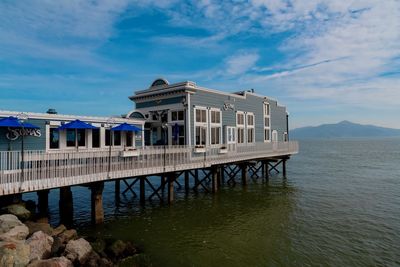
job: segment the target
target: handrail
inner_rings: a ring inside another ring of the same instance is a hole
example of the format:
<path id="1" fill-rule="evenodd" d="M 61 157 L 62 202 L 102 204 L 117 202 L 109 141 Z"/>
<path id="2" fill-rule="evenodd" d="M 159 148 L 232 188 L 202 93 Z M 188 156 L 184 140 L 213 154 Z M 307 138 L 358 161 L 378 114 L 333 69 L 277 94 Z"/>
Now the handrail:
<path id="1" fill-rule="evenodd" d="M 110 156 L 108 151 L 54 151 L 50 153 L 42 150 L 34 150 L 24 151 L 24 169 L 21 168 L 21 151 L 0 151 L 0 196 L 2 195 L 53 188 L 70 185 L 74 185 L 98 181 L 143 175 L 151 175 L 168 172 L 208 167 L 218 164 L 226 164 L 234 162 L 256 159 L 296 154 L 299 148 L 298 143 L 294 141 L 288 142 L 278 142 L 228 145 L 225 150 L 214 146 L 203 147 L 185 146 L 157 146 L 138 148 L 134 150 L 113 149 Z"/>

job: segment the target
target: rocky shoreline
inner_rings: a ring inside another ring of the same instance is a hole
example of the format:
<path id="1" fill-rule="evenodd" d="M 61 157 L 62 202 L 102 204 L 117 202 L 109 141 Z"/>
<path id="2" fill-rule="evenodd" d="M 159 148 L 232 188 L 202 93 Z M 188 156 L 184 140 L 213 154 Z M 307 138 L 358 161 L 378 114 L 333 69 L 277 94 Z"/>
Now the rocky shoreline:
<path id="1" fill-rule="evenodd" d="M 29 211 L 21 207 L 14 206 L 4 210 L 9 212 L 11 211 L 15 214 L 6 214 L 0 215 L 0 267 L 69 267 L 78 266 L 87 267 L 136 266 L 152 266 L 139 248 L 129 241 L 116 240 L 112 239 L 103 239 L 96 237 L 80 237 L 75 229 L 68 229 L 62 224 L 55 228 L 51 227 L 47 222 L 35 221 L 30 221 Z"/>

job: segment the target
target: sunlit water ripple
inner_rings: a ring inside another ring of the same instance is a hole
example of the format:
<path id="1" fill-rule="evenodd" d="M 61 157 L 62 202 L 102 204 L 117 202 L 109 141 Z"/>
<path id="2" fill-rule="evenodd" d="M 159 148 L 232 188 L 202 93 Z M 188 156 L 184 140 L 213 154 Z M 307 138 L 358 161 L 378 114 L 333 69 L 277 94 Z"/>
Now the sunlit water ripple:
<path id="1" fill-rule="evenodd" d="M 178 190 L 176 202 L 170 208 L 155 201 L 141 209 L 137 200 L 128 195 L 122 207 L 115 208 L 112 182 L 106 186 L 104 203 L 107 220 L 103 227 L 90 228 L 90 195 L 87 189 L 78 187 L 73 190 L 75 222 L 82 233 L 132 240 L 142 246 L 156 266 L 365 266 L 400 266 L 400 139 L 356 140 L 304 141 L 300 143 L 301 153 L 293 157 L 288 163 L 288 176 L 286 180 L 278 176 L 272 177 L 268 183 L 260 181 L 252 182 L 244 189 L 239 183 L 234 187 L 225 186 L 217 195 L 201 193 L 185 197 L 183 190 Z M 58 224 L 58 191 L 53 189 L 50 200 L 51 223 Z M 32 194 L 25 198 L 35 198 Z"/>

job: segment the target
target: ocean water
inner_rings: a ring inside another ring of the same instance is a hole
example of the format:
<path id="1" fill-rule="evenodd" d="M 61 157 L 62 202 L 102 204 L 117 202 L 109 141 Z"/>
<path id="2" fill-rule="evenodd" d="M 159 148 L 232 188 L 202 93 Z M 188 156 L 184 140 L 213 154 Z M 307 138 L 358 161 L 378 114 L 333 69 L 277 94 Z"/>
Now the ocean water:
<path id="1" fill-rule="evenodd" d="M 106 185 L 104 199 L 106 224 L 96 227 L 90 227 L 90 195 L 87 189 L 79 187 L 73 189 L 75 222 L 81 233 L 132 240 L 143 248 L 155 266 L 348 266 L 400 266 L 400 139 L 369 139 L 301 141 L 299 154 L 292 157 L 287 164 L 288 170 L 287 179 L 275 174 L 268 182 L 262 179 L 251 180 L 245 188 L 239 183 L 234 186 L 225 186 L 216 194 L 198 193 L 185 196 L 184 190 L 177 189 L 177 199 L 171 207 L 156 200 L 141 208 L 137 199 L 129 195 L 122 197 L 122 204 L 116 208 L 113 192 L 113 182 Z M 51 223 L 58 224 L 58 190 L 50 192 L 50 207 Z M 33 193 L 24 198 L 35 198 Z"/>

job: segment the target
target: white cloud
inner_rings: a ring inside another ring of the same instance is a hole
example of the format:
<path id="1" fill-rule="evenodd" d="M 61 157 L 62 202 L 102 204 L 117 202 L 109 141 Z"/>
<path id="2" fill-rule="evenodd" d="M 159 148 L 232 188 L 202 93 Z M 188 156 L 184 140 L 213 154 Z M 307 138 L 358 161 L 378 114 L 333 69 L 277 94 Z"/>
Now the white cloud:
<path id="1" fill-rule="evenodd" d="M 226 59 L 226 68 L 225 73 L 229 75 L 237 75 L 245 73 L 251 69 L 255 64 L 259 58 L 259 55 L 255 53 L 248 53 L 240 52 L 234 55 L 233 55 Z"/>

